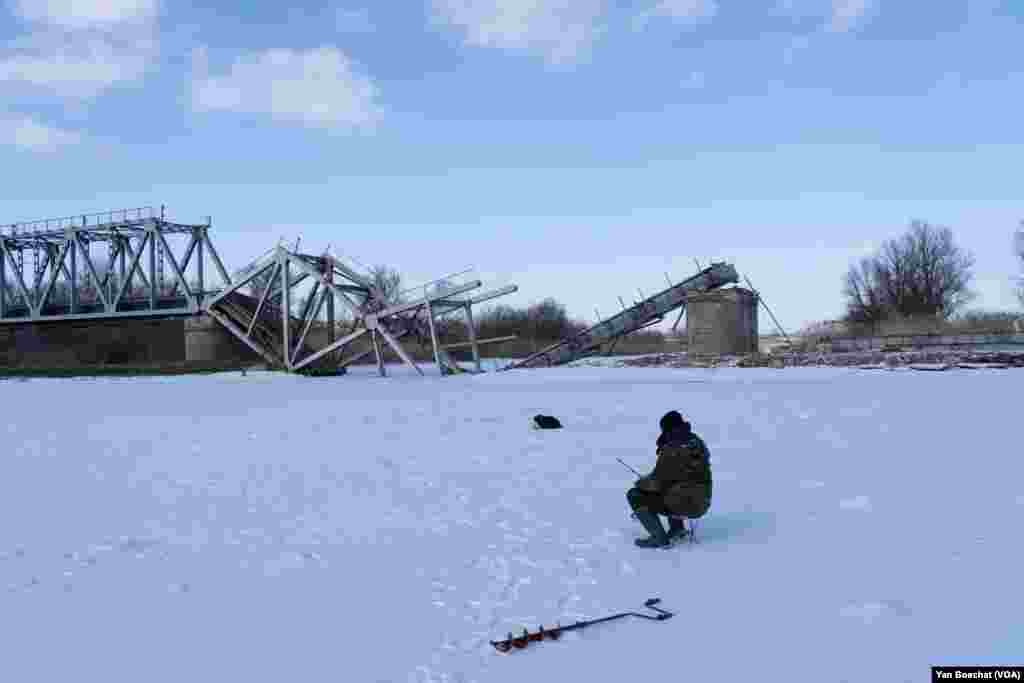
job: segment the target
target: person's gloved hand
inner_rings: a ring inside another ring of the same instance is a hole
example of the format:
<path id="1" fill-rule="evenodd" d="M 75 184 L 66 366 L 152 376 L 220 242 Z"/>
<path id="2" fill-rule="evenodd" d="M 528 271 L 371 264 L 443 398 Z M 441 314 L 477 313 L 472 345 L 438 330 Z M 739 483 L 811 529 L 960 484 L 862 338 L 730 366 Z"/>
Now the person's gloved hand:
<path id="1" fill-rule="evenodd" d="M 649 476 L 645 476 L 637 480 L 635 486 L 638 489 L 645 492 L 654 493 L 660 492 L 660 483 L 655 479 Z"/>

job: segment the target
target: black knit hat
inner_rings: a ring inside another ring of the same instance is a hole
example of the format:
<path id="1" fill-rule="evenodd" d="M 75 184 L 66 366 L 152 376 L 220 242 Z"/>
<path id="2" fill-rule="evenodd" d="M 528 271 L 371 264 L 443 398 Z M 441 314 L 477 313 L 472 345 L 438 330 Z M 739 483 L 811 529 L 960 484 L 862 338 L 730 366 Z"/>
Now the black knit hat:
<path id="1" fill-rule="evenodd" d="M 663 432 L 667 432 L 687 425 L 687 423 L 678 411 L 673 410 L 665 414 L 660 420 L 660 427 Z"/>

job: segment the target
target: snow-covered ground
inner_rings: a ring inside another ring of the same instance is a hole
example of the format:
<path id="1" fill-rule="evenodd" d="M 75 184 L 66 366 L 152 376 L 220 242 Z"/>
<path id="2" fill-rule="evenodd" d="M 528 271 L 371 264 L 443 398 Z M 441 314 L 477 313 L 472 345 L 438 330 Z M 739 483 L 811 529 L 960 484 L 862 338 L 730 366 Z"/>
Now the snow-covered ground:
<path id="1" fill-rule="evenodd" d="M 176 378 L 1 381 L 0 538 L 0 679 L 7 681 L 598 681 L 659 680 L 922 681 L 936 664 L 1021 664 L 1024 648 L 1021 529 L 1024 512 L 1024 461 L 1020 444 L 1020 375 L 1013 371 L 884 373 L 846 369 L 553 369 L 452 377 L 376 376 L 371 367 L 345 377 L 314 379 L 253 372 Z M 653 463 L 657 420 L 668 409 L 682 410 L 712 449 L 716 493 L 697 545 L 645 551 L 632 546 L 641 529 L 629 518 L 624 492 L 634 479 L 614 458 L 646 471 Z M 660 624 L 627 618 L 501 656 L 487 642 L 510 631 L 635 609 L 654 596 L 678 616 Z M 537 413 L 555 414 L 567 427 L 560 431 L 531 431 L 527 419 Z"/>

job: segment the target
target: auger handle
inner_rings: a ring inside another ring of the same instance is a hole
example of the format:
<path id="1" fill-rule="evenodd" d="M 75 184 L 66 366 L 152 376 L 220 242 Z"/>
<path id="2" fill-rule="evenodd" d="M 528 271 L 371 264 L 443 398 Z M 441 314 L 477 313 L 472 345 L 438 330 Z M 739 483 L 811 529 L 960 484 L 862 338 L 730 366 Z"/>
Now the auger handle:
<path id="1" fill-rule="evenodd" d="M 663 620 L 671 618 L 674 614 L 658 607 L 655 606 L 661 602 L 660 598 L 652 598 L 645 601 L 644 606 L 657 613 L 654 617 L 644 615 L 647 619 Z"/>

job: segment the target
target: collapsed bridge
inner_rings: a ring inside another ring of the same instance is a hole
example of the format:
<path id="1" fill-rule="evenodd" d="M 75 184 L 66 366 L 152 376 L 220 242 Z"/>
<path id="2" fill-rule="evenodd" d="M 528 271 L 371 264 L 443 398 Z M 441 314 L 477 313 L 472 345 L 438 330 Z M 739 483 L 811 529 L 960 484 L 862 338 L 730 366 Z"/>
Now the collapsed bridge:
<path id="1" fill-rule="evenodd" d="M 738 273 L 732 264 L 715 263 L 693 276 L 635 304 L 583 331 L 568 337 L 523 359 L 508 365 L 505 369 L 543 367 L 561 365 L 590 355 L 604 345 L 610 344 L 632 333 L 663 321 L 665 316 L 678 309 L 681 317 L 687 306 L 688 300 L 695 295 L 709 292 L 739 281 Z"/>
<path id="2" fill-rule="evenodd" d="M 294 372 L 339 373 L 373 355 L 380 373 L 386 374 L 385 357 L 390 354 L 423 375 L 406 343 L 416 341 L 421 349 L 428 346 L 442 375 L 466 371 L 448 352 L 459 347 L 471 350 L 475 371 L 481 371 L 480 347 L 514 338 L 477 339 L 472 306 L 518 291 L 514 285 L 477 294 L 481 281 L 453 282 L 450 277 L 427 284 L 412 297 L 396 297 L 372 277 L 360 272 L 332 253 L 307 254 L 278 245 L 235 274 L 229 274 L 210 238 L 211 220 L 191 225 L 167 219 L 164 208 L 145 207 L 11 225 L 0 231 L 0 347 L 5 347 L 3 336 L 28 324 L 50 330 L 91 321 L 98 323 L 154 321 L 148 333 L 153 340 L 175 332 L 154 327 L 168 320 L 185 320 L 182 337 L 209 335 L 213 326 L 235 345 L 231 348 L 217 342 L 228 355 L 261 358 L 274 367 Z M 715 291 L 739 280 L 733 265 L 716 262 L 692 276 L 616 314 L 508 366 L 503 369 L 557 366 L 590 355 L 630 334 L 662 321 L 671 312 L 696 307 L 714 308 Z M 730 335 L 728 315 L 707 314 L 700 325 L 689 325 L 691 350 L 698 345 L 691 330 Z M 464 318 L 467 341 L 443 344 L 441 331 L 452 314 Z M 41 344 L 72 344 L 83 335 L 52 335 Z M 209 258 L 220 283 L 208 282 L 205 264 Z M 747 337 L 756 336 L 756 313 L 752 324 L 741 323 Z M 112 334 L 122 340 L 136 335 L 138 328 Z M 111 353 L 93 362 L 118 362 Z M 8 346 L 17 345 L 17 334 L 7 335 Z M 211 322 L 189 326 L 188 320 Z M 211 346 L 202 340 L 191 347 Z"/>
<path id="3" fill-rule="evenodd" d="M 305 255 L 278 246 L 269 254 L 253 263 L 227 288 L 207 303 L 206 311 L 244 343 L 272 364 L 294 372 L 310 368 L 343 370 L 373 353 L 381 375 L 386 374 L 384 360 L 386 348 L 418 373 L 424 374 L 400 340 L 407 337 L 430 342 L 435 361 L 443 374 L 464 371 L 448 354 L 449 347 L 440 343 L 437 327 L 440 319 L 453 313 L 464 314 L 476 371 L 481 371 L 479 346 L 506 339 L 476 339 L 472 309 L 474 305 L 517 291 L 514 285 L 470 297 L 464 296 L 483 285 L 479 280 L 447 287 L 424 288 L 423 295 L 409 301 L 392 302 L 388 293 L 371 279 L 357 272 L 332 255 Z M 307 280 L 313 284 L 296 317 L 293 313 L 293 290 Z M 269 278 L 259 299 L 245 296 L 241 290 L 254 280 L 268 274 Z M 339 339 L 336 311 L 338 305 L 343 307 L 350 322 Z M 319 325 L 321 311 L 325 312 L 325 320 Z"/>
<path id="4" fill-rule="evenodd" d="M 478 280 L 463 283 L 435 282 L 414 299 L 397 301 L 373 281 L 330 254 L 305 254 L 277 246 L 238 273 L 229 274 L 210 238 L 210 219 L 196 225 L 167 220 L 164 208 L 144 207 L 9 225 L 0 232 L 0 333 L 14 341 L 16 329 L 39 325 L 48 330 L 92 323 L 91 330 L 117 323 L 212 318 L 239 342 L 239 346 L 288 371 L 340 371 L 373 353 L 381 374 L 386 374 L 384 359 L 388 351 L 423 375 L 401 340 L 410 338 L 430 347 L 442 375 L 465 371 L 447 352 L 454 347 L 469 347 L 477 371 L 481 371 L 480 346 L 508 339 L 476 339 L 472 306 L 517 291 L 516 285 L 472 295 L 483 284 Z M 469 341 L 446 345 L 441 343 L 438 326 L 452 313 L 466 317 Z M 207 281 L 205 263 L 209 258 L 220 279 L 216 285 Z M 167 336 L 168 330 L 152 328 L 151 337 Z M 131 336 L 139 330 L 124 329 L 119 336 Z"/>

